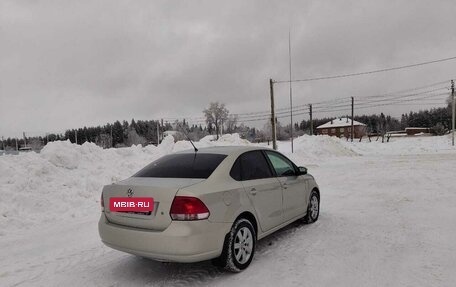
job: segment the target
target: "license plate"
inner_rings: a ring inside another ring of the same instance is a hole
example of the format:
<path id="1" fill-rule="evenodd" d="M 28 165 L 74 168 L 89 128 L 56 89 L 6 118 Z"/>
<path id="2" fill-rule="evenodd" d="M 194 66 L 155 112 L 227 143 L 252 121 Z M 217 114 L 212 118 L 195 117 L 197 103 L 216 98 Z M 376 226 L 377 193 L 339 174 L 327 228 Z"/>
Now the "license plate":
<path id="1" fill-rule="evenodd" d="M 117 212 L 149 212 L 153 211 L 154 205 L 154 199 L 150 197 L 137 197 L 133 198 L 121 197 L 110 197 L 110 211 Z"/>

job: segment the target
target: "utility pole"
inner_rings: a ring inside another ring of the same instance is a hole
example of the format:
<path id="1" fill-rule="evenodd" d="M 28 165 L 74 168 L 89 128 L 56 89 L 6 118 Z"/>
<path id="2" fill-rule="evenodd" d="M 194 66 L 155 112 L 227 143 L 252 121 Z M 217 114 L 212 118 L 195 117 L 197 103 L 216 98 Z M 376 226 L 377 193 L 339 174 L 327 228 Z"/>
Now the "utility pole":
<path id="1" fill-rule="evenodd" d="M 159 122 L 157 119 L 157 146 L 159 145 L 160 141 L 160 129 Z"/>
<path id="2" fill-rule="evenodd" d="M 77 130 L 75 130 L 75 144 L 79 143 L 78 142 L 77 137 Z"/>
<path id="3" fill-rule="evenodd" d="M 312 108 L 312 104 L 309 104 L 309 108 L 310 120 L 310 135 L 313 135 L 313 121 Z"/>
<path id="4" fill-rule="evenodd" d="M 456 145 L 455 144 L 455 103 L 454 86 L 454 82 L 455 81 L 451 80 L 452 99 L 452 146 Z"/>
<path id="5" fill-rule="evenodd" d="M 292 154 L 294 149 L 293 144 L 293 128 L 294 130 L 293 121 L 293 114 L 292 107 L 293 109 L 292 100 L 292 72 L 291 53 L 291 33 L 289 29 L 289 86 L 290 106 L 290 132 L 291 144 L 291 148 Z"/>
<path id="6" fill-rule="evenodd" d="M 27 147 L 26 137 L 25 132 L 23 132 L 24 142 L 24 147 Z"/>
<path id="7" fill-rule="evenodd" d="M 354 134 L 354 97 L 351 97 L 351 142 L 353 142 Z"/>
<path id="8" fill-rule="evenodd" d="M 272 134 L 273 149 L 276 150 L 277 150 L 276 136 L 276 122 L 275 115 L 274 96 L 273 85 L 274 83 L 272 79 L 270 79 L 270 88 L 271 106 L 271 127 L 272 131 L 271 136 Z"/>
<path id="9" fill-rule="evenodd" d="M 110 129 L 110 136 L 111 140 L 110 147 L 113 147 L 113 127 L 111 124 Z"/>
<path id="10" fill-rule="evenodd" d="M 18 142 L 17 138 L 15 138 L 16 150 L 17 152 L 18 150 Z"/>
<path id="11" fill-rule="evenodd" d="M 164 129 L 163 120 L 162 118 L 161 121 L 161 129 Z M 163 140 L 164 136 L 163 137 L 163 132 L 161 135 L 161 140 Z"/>

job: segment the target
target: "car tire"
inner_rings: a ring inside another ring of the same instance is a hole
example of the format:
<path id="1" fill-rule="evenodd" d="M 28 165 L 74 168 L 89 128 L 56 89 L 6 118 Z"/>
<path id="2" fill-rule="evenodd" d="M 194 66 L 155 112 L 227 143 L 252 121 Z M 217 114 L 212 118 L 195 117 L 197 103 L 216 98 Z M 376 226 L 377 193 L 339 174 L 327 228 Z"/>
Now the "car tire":
<path id="1" fill-rule="evenodd" d="M 216 266 L 220 267 L 228 271 L 237 273 L 247 268 L 250 264 L 254 256 L 256 244 L 256 235 L 255 230 L 251 222 L 247 219 L 241 218 L 234 223 L 230 231 L 225 238 L 223 249 L 221 256 L 213 260 L 212 263 Z"/>
<path id="2" fill-rule="evenodd" d="M 304 222 L 308 224 L 312 223 L 318 220 L 320 208 L 320 198 L 318 194 L 315 190 L 313 190 L 309 198 L 309 203 L 307 208 L 307 212 L 304 218 Z"/>

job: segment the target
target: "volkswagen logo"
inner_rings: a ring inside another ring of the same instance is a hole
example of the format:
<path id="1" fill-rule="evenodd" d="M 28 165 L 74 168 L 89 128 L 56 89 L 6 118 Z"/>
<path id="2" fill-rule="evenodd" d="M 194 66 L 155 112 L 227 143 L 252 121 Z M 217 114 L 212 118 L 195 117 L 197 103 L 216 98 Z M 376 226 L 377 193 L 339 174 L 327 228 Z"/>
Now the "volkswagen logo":
<path id="1" fill-rule="evenodd" d="M 127 191 L 127 195 L 128 197 L 132 197 L 134 193 L 132 189 L 130 187 Z"/>

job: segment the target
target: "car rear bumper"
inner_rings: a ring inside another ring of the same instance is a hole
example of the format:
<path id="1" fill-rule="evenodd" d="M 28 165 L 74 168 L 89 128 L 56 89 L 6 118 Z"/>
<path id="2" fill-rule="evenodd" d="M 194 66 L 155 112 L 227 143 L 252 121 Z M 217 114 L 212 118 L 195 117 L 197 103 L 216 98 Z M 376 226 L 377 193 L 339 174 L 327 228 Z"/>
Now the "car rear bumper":
<path id="1" fill-rule="evenodd" d="M 102 213 L 98 226 L 100 236 L 103 243 L 111 248 L 125 252 L 161 261 L 178 262 L 195 262 L 202 261 L 218 257 L 222 251 L 225 236 L 229 231 L 232 224 L 228 223 L 213 223 L 207 220 L 193 221 L 173 221 L 164 231 L 157 231 L 135 228 L 109 223 L 104 213 Z"/>

